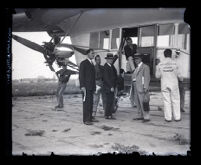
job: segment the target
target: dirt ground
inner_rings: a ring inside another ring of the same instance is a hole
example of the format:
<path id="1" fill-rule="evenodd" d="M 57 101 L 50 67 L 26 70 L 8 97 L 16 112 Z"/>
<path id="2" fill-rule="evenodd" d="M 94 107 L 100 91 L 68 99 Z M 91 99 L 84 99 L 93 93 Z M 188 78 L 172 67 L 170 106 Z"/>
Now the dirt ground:
<path id="1" fill-rule="evenodd" d="M 137 115 L 137 109 L 130 106 L 130 102 L 128 97 L 121 98 L 119 102 L 119 108 L 115 114 L 116 120 L 107 120 L 103 117 L 104 113 L 100 105 L 95 118 L 100 121 L 91 126 L 84 125 L 82 122 L 82 102 L 80 94 L 74 95 L 65 95 L 64 100 L 65 108 L 60 111 L 54 111 L 53 108 L 56 104 L 56 100 L 55 96 L 43 96 L 21 97 L 13 97 L 12 122 L 13 155 L 22 155 L 23 152 L 29 155 L 50 155 L 52 151 L 57 155 L 86 155 L 117 152 L 126 153 L 124 152 L 130 153 L 134 151 L 148 155 L 154 153 L 157 155 L 172 155 L 177 154 L 186 155 L 188 150 L 190 150 L 190 92 L 186 90 L 185 101 L 185 111 L 182 115 L 182 120 L 178 122 L 173 121 L 169 123 L 164 121 L 164 117 L 163 110 L 159 110 L 158 106 L 163 108 L 163 104 L 160 92 L 152 92 L 151 94 L 150 109 L 151 121 L 147 123 L 142 123 L 142 121 L 131 120 Z"/>

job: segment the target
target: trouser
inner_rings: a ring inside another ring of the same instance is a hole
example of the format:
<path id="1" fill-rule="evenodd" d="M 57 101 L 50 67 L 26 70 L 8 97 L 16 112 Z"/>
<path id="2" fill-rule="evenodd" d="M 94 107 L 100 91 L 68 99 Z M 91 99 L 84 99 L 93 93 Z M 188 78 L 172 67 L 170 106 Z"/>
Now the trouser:
<path id="1" fill-rule="evenodd" d="M 130 95 L 130 99 L 129 97 L 131 104 L 131 106 L 134 107 L 135 105 L 135 101 L 134 94 L 135 92 L 133 91 L 135 91 L 133 83 L 131 84 Z"/>
<path id="2" fill-rule="evenodd" d="M 180 108 L 183 109 L 184 109 L 185 101 L 185 90 L 183 85 L 182 82 L 179 82 L 179 86 L 180 100 Z"/>
<path id="3" fill-rule="evenodd" d="M 105 93 L 106 97 L 106 103 L 105 116 L 112 116 L 113 109 L 114 107 L 113 108 L 114 104 L 114 92 L 107 92 Z"/>
<path id="4" fill-rule="evenodd" d="M 66 83 L 63 83 L 59 82 L 58 85 L 57 92 L 56 93 L 58 105 L 59 107 L 63 107 L 63 94 L 65 90 L 66 86 Z"/>
<path id="5" fill-rule="evenodd" d="M 175 120 L 179 120 L 181 119 L 180 104 L 180 100 L 179 89 L 178 87 L 174 88 L 171 88 L 173 89 L 167 87 L 162 90 L 162 95 L 164 103 L 164 115 L 166 120 L 172 120 L 172 113 Z"/>
<path id="6" fill-rule="evenodd" d="M 84 102 L 83 103 L 83 122 L 88 122 L 92 121 L 92 116 L 93 102 L 93 91 L 91 90 L 86 90 L 86 97 Z M 83 96 L 84 98 L 84 93 Z"/>
<path id="7" fill-rule="evenodd" d="M 105 100 L 104 91 L 102 89 L 100 90 L 96 93 L 94 93 L 93 100 L 93 116 L 95 116 L 97 111 L 97 109 L 100 99 L 100 94 L 102 98 L 103 109 L 105 110 Z"/>
<path id="8" fill-rule="evenodd" d="M 128 57 L 126 65 L 126 69 L 127 73 L 129 70 L 130 72 L 134 70 L 135 68 L 133 60 L 134 59 L 130 56 L 131 57 Z"/>
<path id="9" fill-rule="evenodd" d="M 149 119 L 150 117 L 149 111 L 144 111 L 143 103 L 144 97 L 144 92 L 138 92 L 136 86 L 136 82 L 133 82 L 135 92 L 134 90 L 134 93 L 135 97 L 134 95 L 136 106 L 137 104 L 138 117 L 141 118 L 145 119 Z"/>

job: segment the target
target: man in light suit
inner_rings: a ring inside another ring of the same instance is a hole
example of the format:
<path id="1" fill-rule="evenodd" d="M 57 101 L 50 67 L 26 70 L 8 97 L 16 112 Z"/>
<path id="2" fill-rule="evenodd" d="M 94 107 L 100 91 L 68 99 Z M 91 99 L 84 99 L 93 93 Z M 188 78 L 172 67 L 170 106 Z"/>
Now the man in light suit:
<path id="1" fill-rule="evenodd" d="M 142 55 L 138 53 L 136 53 L 134 57 L 135 61 L 136 65 L 137 63 L 137 67 L 135 70 L 132 75 L 132 79 L 134 87 L 135 92 L 134 93 L 135 103 L 137 104 L 138 116 L 137 118 L 134 118 L 134 120 L 143 120 L 143 122 L 147 122 L 150 121 L 149 111 L 145 111 L 143 104 L 145 93 L 149 92 L 150 75 L 150 71 L 149 66 L 143 63 L 142 60 Z"/>

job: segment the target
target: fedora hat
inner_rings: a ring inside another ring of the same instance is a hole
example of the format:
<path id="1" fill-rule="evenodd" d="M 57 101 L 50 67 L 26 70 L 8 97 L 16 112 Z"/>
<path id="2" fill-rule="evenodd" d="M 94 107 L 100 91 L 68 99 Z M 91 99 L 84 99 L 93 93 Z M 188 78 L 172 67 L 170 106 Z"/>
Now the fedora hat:
<path id="1" fill-rule="evenodd" d="M 107 53 L 107 57 L 106 55 L 105 59 L 113 59 L 114 57 L 112 53 Z"/>
<path id="2" fill-rule="evenodd" d="M 135 53 L 134 55 L 134 59 L 139 58 L 141 58 L 142 60 L 143 56 L 143 55 L 139 53 Z"/>

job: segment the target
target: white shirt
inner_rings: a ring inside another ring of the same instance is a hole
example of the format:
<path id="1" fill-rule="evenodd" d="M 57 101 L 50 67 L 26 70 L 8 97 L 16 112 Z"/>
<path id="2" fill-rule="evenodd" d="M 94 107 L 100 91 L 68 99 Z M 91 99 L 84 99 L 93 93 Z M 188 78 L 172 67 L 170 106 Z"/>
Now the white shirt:
<path id="1" fill-rule="evenodd" d="M 88 58 L 87 58 L 91 64 L 93 64 L 92 60 L 91 60 Z"/>
<path id="2" fill-rule="evenodd" d="M 137 67 L 139 69 L 142 64 L 142 62 L 140 62 Z"/>
<path id="3" fill-rule="evenodd" d="M 136 68 L 133 74 L 134 74 L 133 82 L 134 81 L 136 81 L 136 76 L 138 71 L 140 67 L 143 63 L 141 61 Z"/>
<path id="4" fill-rule="evenodd" d="M 111 67 L 111 64 L 107 63 L 110 67 Z"/>

